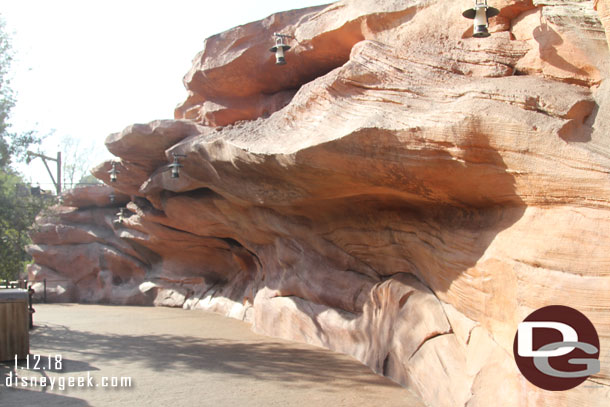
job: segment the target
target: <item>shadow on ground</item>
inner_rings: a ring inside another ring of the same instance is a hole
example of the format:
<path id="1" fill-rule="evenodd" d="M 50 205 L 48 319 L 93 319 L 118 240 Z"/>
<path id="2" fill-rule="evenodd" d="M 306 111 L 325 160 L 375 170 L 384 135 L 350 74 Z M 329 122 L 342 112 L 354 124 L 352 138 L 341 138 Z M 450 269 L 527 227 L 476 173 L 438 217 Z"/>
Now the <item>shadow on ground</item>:
<path id="1" fill-rule="evenodd" d="M 36 386 L 30 390 L 23 389 L 22 382 L 16 383 L 14 362 L 2 362 L 0 365 L 0 406 L 18 406 L 22 407 L 33 406 L 59 406 L 82 407 L 90 406 L 90 404 L 84 400 L 78 398 L 62 395 L 47 392 L 45 387 L 41 392 L 40 387 Z M 68 371 L 62 370 L 62 373 L 68 373 L 89 370 L 97 370 L 86 363 L 75 361 L 70 361 L 72 368 Z M 36 371 L 32 370 L 25 374 L 22 369 L 19 374 L 27 380 L 31 377 L 35 377 L 37 380 L 46 375 L 44 371 Z M 25 366 L 24 361 L 20 361 L 17 368 L 19 369 Z M 10 375 L 13 379 L 7 388 L 7 379 Z M 41 359 L 41 363 L 49 361 L 46 357 Z"/>
<path id="2" fill-rule="evenodd" d="M 34 341 L 36 348 L 53 349 L 57 354 L 82 353 L 86 358 L 98 361 L 100 365 L 118 361 L 125 367 L 132 363 L 138 363 L 159 373 L 187 369 L 202 370 L 236 376 L 246 376 L 251 379 L 280 381 L 301 387 L 317 386 L 321 383 L 332 382 L 334 388 L 340 386 L 352 388 L 356 385 L 395 386 L 395 384 L 371 374 L 370 370 L 362 365 L 360 370 L 356 362 L 343 355 L 338 355 L 324 349 L 311 349 L 295 346 L 289 343 L 271 342 L 262 343 L 211 338 L 198 338 L 186 336 L 162 335 L 129 335 L 103 334 L 74 330 L 58 325 L 46 325 L 36 329 Z"/>
<path id="3" fill-rule="evenodd" d="M 81 407 L 85 407 L 92 406 L 84 400 L 72 397 L 54 394 L 44 392 L 16 389 L 5 389 L 0 385 L 0 405 L 5 406 L 33 407 L 44 406 L 58 406 Z"/>

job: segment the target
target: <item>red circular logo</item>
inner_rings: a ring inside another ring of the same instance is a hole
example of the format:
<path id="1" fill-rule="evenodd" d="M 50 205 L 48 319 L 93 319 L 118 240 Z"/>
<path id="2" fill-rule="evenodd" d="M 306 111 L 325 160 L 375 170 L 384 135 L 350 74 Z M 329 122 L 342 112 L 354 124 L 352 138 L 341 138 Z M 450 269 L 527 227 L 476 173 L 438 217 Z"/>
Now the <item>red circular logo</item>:
<path id="1" fill-rule="evenodd" d="M 513 352 L 517 366 L 526 379 L 536 386 L 546 390 L 557 391 L 567 390 L 576 387 L 586 380 L 590 375 L 598 373 L 600 369 L 599 357 L 600 351 L 600 344 L 598 335 L 593 325 L 586 316 L 573 308 L 557 305 L 552 305 L 537 310 L 532 313 L 520 324 L 514 339 Z"/>

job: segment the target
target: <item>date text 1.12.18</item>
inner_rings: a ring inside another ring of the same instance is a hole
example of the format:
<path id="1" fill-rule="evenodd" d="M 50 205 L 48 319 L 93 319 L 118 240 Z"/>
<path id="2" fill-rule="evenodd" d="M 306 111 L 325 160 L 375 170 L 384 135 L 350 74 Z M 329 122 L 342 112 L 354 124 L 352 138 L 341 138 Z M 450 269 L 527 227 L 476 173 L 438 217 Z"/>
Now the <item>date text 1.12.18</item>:
<path id="1" fill-rule="evenodd" d="M 38 371 L 43 370 L 52 371 L 61 371 L 63 367 L 62 356 L 58 355 L 41 357 L 41 355 L 33 354 L 28 354 L 25 359 L 25 366 L 20 366 L 22 369 Z M 19 369 L 18 362 L 18 357 L 19 356 L 15 355 L 15 370 Z"/>

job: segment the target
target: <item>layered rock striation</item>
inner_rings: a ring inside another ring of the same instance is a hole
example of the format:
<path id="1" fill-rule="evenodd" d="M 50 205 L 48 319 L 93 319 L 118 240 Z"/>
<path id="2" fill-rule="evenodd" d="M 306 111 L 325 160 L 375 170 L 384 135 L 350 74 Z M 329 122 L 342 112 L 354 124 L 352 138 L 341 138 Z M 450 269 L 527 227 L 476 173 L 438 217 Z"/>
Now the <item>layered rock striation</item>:
<path id="1" fill-rule="evenodd" d="M 361 0 L 280 13 L 209 38 L 185 79 L 188 99 L 175 110 L 176 119 L 135 125 L 108 137 L 106 145 L 117 158 L 120 171 L 116 184 L 108 180 L 109 161 L 92 170 L 121 197 L 113 206 L 89 197 L 111 193 L 85 190 L 52 213 L 40 217 L 34 238 L 32 279 L 66 280 L 53 288 L 57 300 L 166 305 L 214 311 L 251 322 L 257 332 L 315 344 L 352 355 L 373 369 L 413 389 L 432 406 L 488 406 L 605 405 L 610 387 L 610 325 L 610 236 L 610 149 L 608 79 L 610 63 L 602 1 L 594 2 L 495 1 L 501 15 L 491 21 L 489 39 L 472 39 L 472 22 L 460 16 L 471 1 L 367 1 Z M 518 372 L 511 353 L 517 325 L 534 309 L 553 304 L 570 305 L 587 315 L 600 333 L 602 371 L 588 380 L 589 385 L 550 394 L 530 384 Z M 294 35 L 286 66 L 276 66 L 269 49 L 274 31 Z M 175 153 L 183 155 L 179 178 L 172 178 L 169 166 Z M 124 203 L 123 216 L 115 215 Z"/>

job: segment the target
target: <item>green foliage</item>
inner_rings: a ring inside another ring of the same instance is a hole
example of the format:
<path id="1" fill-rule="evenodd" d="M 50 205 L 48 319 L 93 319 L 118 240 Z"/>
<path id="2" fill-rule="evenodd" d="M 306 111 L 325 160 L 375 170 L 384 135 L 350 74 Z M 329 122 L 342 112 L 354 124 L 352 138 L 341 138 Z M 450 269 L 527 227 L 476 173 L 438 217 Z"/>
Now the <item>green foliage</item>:
<path id="1" fill-rule="evenodd" d="M 89 174 L 82 177 L 80 179 L 78 183 L 77 187 L 80 186 L 94 185 L 103 184 L 100 180 L 93 176 L 94 175 Z"/>
<path id="2" fill-rule="evenodd" d="M 10 147 L 8 137 L 8 118 L 10 111 L 14 105 L 14 96 L 9 84 L 8 75 L 12 58 L 11 48 L 9 39 L 5 31 L 4 22 L 0 17 L 0 168 L 4 168 L 8 164 Z"/>
<path id="3" fill-rule="evenodd" d="M 0 170 L 0 279 L 16 279 L 24 268 L 24 264 L 30 259 L 23 248 L 30 242 L 27 232 L 33 223 L 37 214 L 52 202 L 48 197 L 43 195 L 37 196 L 31 195 L 29 187 L 25 187 L 20 176 Z"/>
<path id="4" fill-rule="evenodd" d="M 33 132 L 18 134 L 11 132 L 8 121 L 11 109 L 15 106 L 14 94 L 10 86 L 9 74 L 12 55 L 10 39 L 5 30 L 4 22 L 0 15 L 0 279 L 15 279 L 23 270 L 28 259 L 24 247 L 30 242 L 27 232 L 39 211 L 50 203 L 44 196 L 31 196 L 29 187 L 26 187 L 21 177 L 10 168 L 12 160 L 24 157 L 28 146 L 39 141 Z"/>
<path id="5" fill-rule="evenodd" d="M 10 38 L 6 32 L 4 21 L 0 15 L 0 169 L 5 170 L 10 166 L 12 159 L 20 159 L 24 157 L 28 147 L 29 146 L 40 142 L 40 138 L 32 131 L 19 134 L 10 131 L 10 125 L 8 122 L 11 110 L 15 104 L 15 100 L 14 93 L 10 86 L 10 68 L 13 57 Z"/>

